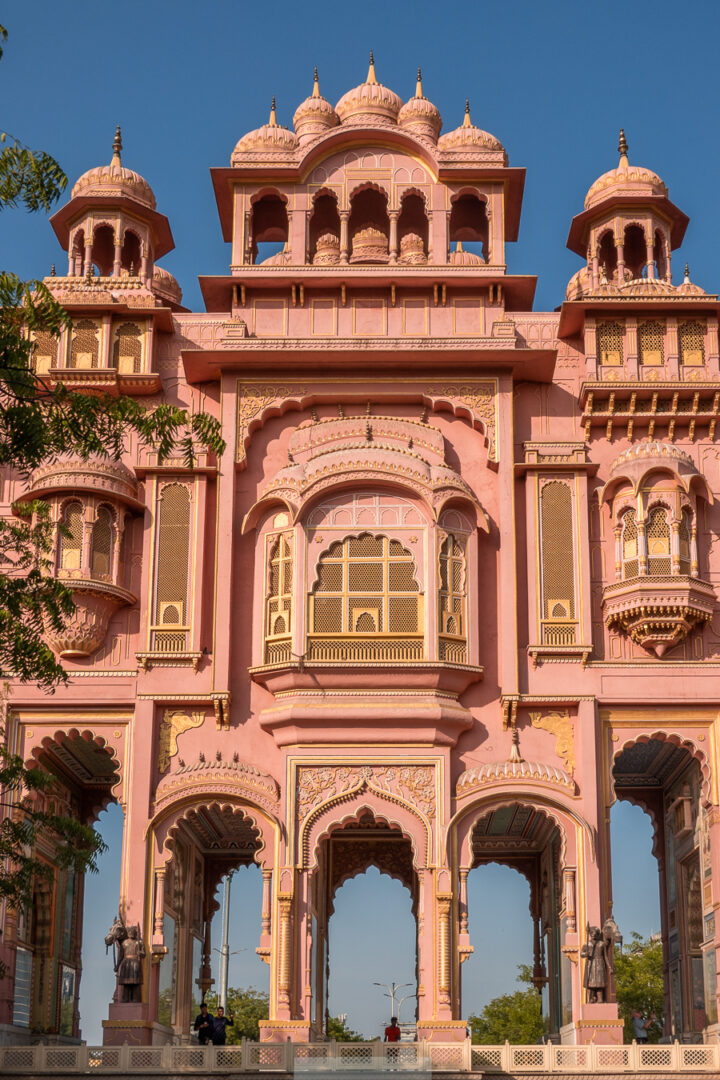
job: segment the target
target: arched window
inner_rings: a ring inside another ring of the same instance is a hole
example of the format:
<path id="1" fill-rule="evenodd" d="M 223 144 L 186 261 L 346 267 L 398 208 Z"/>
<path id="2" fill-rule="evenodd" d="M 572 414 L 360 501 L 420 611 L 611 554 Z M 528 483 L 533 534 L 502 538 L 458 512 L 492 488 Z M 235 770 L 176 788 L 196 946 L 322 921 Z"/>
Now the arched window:
<path id="1" fill-rule="evenodd" d="M 82 564 L 83 534 L 84 530 L 83 517 L 83 505 L 79 502 L 69 502 L 66 507 L 63 514 L 62 523 L 65 531 L 61 531 L 59 545 L 59 564 L 61 569 L 68 571 L 80 569 Z"/>
<path id="2" fill-rule="evenodd" d="M 335 264 L 339 261 L 340 247 L 340 221 L 336 197 L 329 193 L 320 193 L 315 197 L 309 225 L 309 252 L 310 262 L 315 265 Z"/>
<path id="3" fill-rule="evenodd" d="M 467 662 L 467 641 L 465 608 L 466 598 L 465 554 L 463 544 L 452 534 L 447 536 L 440 549 L 439 566 L 440 572 L 439 609 L 439 659 L 459 663 Z"/>
<path id="4" fill-rule="evenodd" d="M 597 357 L 600 364 L 607 366 L 620 366 L 623 362 L 623 328 L 620 324 L 613 322 L 602 322 L 597 325 L 596 338 Z"/>
<path id="5" fill-rule="evenodd" d="M 622 519 L 621 545 L 622 555 L 623 579 L 638 577 L 639 567 L 638 536 L 636 512 L 633 508 L 625 512 Z"/>
<path id="6" fill-rule="evenodd" d="M 617 250 L 612 231 L 608 230 L 601 237 L 598 249 L 598 260 L 601 273 L 601 282 L 612 282 L 616 280 L 617 274 Z"/>
<path id="7" fill-rule="evenodd" d="M 98 368 L 99 364 L 99 327 L 92 319 L 80 319 L 74 326 L 71 346 L 70 367 L 80 369 Z"/>
<path id="8" fill-rule="evenodd" d="M 567 484 L 554 480 L 543 486 L 540 497 L 543 616 L 542 644 L 560 645 L 575 644 L 575 562 L 573 536 L 572 493 Z"/>
<path id="9" fill-rule="evenodd" d="M 648 321 L 640 324 L 638 328 L 638 352 L 640 363 L 646 366 L 661 366 L 664 362 L 664 328 L 662 324 L 656 321 Z"/>
<path id="10" fill-rule="evenodd" d="M 105 224 L 96 228 L 93 234 L 93 241 L 91 255 L 91 260 L 101 276 L 110 276 L 112 273 L 114 257 L 114 232 L 112 226 Z"/>
<path id="11" fill-rule="evenodd" d="M 690 575 L 692 571 L 692 551 L 691 547 L 692 529 L 692 513 L 689 508 L 684 508 L 682 512 L 679 527 L 679 573 L 683 575 Z"/>
<path id="12" fill-rule="evenodd" d="M 389 218 L 387 210 L 387 197 L 385 193 L 372 188 L 365 188 L 352 195 L 349 225 L 352 252 L 350 258 L 350 263 L 387 263 L 389 256 Z"/>
<path id="13" fill-rule="evenodd" d="M 284 535 L 277 538 L 270 551 L 269 572 L 266 611 L 266 632 L 265 663 L 287 662 L 291 659 L 293 567 L 292 562 L 292 551 L 289 537 Z"/>
<path id="14" fill-rule="evenodd" d="M 668 521 L 668 513 L 664 506 L 656 506 L 649 512 L 646 528 L 646 535 L 648 559 L 648 575 L 662 575 L 671 573 L 670 541 L 670 529 Z"/>
<path id="15" fill-rule="evenodd" d="M 416 192 L 407 192 L 402 199 L 402 207 L 398 222 L 398 231 L 400 255 L 399 262 L 406 265 L 424 264 L 427 260 L 428 232 L 428 223 L 423 199 Z"/>
<path id="16" fill-rule="evenodd" d="M 153 647 L 159 651 L 183 651 L 186 647 L 186 635 L 189 627 L 188 598 L 188 582 L 190 543 L 190 492 L 184 484 L 170 483 L 162 488 L 158 506 L 159 520 L 156 559 L 155 624 Z"/>
<path id="17" fill-rule="evenodd" d="M 678 329 L 678 339 L 680 363 L 687 366 L 702 366 L 705 362 L 705 328 L 702 323 L 695 321 L 687 321 L 680 323 Z"/>
<path id="18" fill-rule="evenodd" d="M 252 240 L 251 253 L 253 263 L 259 263 L 275 254 L 288 242 L 289 236 L 288 216 L 285 202 L 277 194 L 266 194 L 253 204 L 252 213 Z"/>
<path id="19" fill-rule="evenodd" d="M 136 374 L 142 371 L 142 330 L 137 324 L 130 322 L 117 326 L 115 333 L 115 339 L 113 343 L 113 365 L 120 374 Z"/>
<path id="20" fill-rule="evenodd" d="M 142 254 L 140 240 L 136 234 L 130 230 L 125 230 L 121 252 L 121 268 L 129 274 L 136 276 L 140 274 Z"/>
<path id="21" fill-rule="evenodd" d="M 451 243 L 458 241 L 462 242 L 463 249 L 481 256 L 486 263 L 489 257 L 488 245 L 489 227 L 485 202 L 472 193 L 468 192 L 460 195 L 452 202 L 449 225 L 449 239 Z"/>
<path id="22" fill-rule="evenodd" d="M 647 268 L 647 244 L 644 231 L 640 226 L 632 224 L 625 227 L 624 236 L 624 263 L 629 270 L 633 279 L 638 279 L 644 276 Z"/>
<path id="23" fill-rule="evenodd" d="M 35 331 L 33 335 L 34 339 L 34 350 L 32 363 L 35 374 L 42 377 L 48 373 L 51 368 L 57 367 L 58 338 L 47 331 Z"/>
<path id="24" fill-rule="evenodd" d="M 78 276 L 82 276 L 85 253 L 85 246 L 84 229 L 79 229 L 75 234 L 72 244 L 71 266 L 72 274 Z"/>
<path id="25" fill-rule="evenodd" d="M 653 258 L 656 270 L 656 276 L 661 280 L 666 280 L 668 275 L 667 256 L 667 250 L 665 238 L 661 230 L 657 229 L 654 235 Z"/>
<path id="26" fill-rule="evenodd" d="M 106 507 L 100 507 L 92 529 L 91 556 L 91 577 L 96 578 L 110 577 L 112 570 L 113 538 L 113 518 L 110 510 Z"/>
<path id="27" fill-rule="evenodd" d="M 423 656 L 422 603 L 412 554 L 397 540 L 386 537 L 362 534 L 332 544 L 320 560 L 317 571 L 317 581 L 309 599 L 309 620 L 310 634 L 308 653 L 311 659 L 364 660 L 393 659 L 417 659 Z"/>

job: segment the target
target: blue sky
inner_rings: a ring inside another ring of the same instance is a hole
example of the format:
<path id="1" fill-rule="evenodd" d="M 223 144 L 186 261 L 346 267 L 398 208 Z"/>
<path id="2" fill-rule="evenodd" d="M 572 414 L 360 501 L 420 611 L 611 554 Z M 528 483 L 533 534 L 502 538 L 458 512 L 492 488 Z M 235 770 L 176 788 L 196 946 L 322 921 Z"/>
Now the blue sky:
<path id="1" fill-rule="evenodd" d="M 717 50 L 720 10 L 716 0 L 697 0 L 685 5 L 658 0 L 653 5 L 616 0 L 593 6 L 574 0 L 470 0 L 442 5 L 424 0 L 366 0 L 362 7 L 315 0 L 311 6 L 277 0 L 272 5 L 233 0 L 128 1 L 124 4 L 6 0 L 1 17 L 10 34 L 0 66 L 0 128 L 55 155 L 71 178 L 110 159 L 115 124 L 123 125 L 124 163 L 146 176 L 172 226 L 177 247 L 162 263 L 180 279 L 188 306 L 201 308 L 196 275 L 226 272 L 230 251 L 221 239 L 208 167 L 226 164 L 240 135 L 266 121 L 271 96 L 276 94 L 280 123 L 290 124 L 294 108 L 311 90 L 313 64 L 319 67 L 322 93 L 333 102 L 366 76 L 368 51 L 374 49 L 379 79 L 405 98 L 414 92 L 416 66 L 422 65 L 425 92 L 441 110 L 446 130 L 461 123 L 465 98 L 470 97 L 473 121 L 502 140 L 513 164 L 528 169 L 519 242 L 509 249 L 510 271 L 539 275 L 536 309 L 551 309 L 561 302 L 567 281 L 581 263 L 564 247 L 571 218 L 581 210 L 586 190 L 598 175 L 617 164 L 617 129 L 625 126 L 632 162 L 656 169 L 670 187 L 671 198 L 692 218 L 684 246 L 675 256 L 676 276 L 687 259 L 693 279 L 711 291 L 717 289 L 720 221 L 715 205 L 720 158 L 717 122 L 720 88 Z M 331 1009 L 368 1034 L 376 1034 L 386 1015 L 381 991 L 371 983 L 412 980 L 412 921 L 403 887 L 371 872 L 340 890 L 332 930 Z M 527 887 L 517 874 L 491 866 L 470 877 L 471 929 L 477 953 L 465 964 L 465 1012 L 474 1011 L 495 994 L 513 989 L 517 964 L 531 961 Z M 100 876 L 87 882 L 87 929 L 81 1004 L 85 1038 L 97 1042 L 112 992 L 112 969 L 101 942 L 117 907 L 120 814 L 116 807 L 102 818 L 111 849 Z M 616 917 L 625 934 L 658 930 L 656 869 L 650 853 L 649 823 L 639 810 L 624 803 L 613 811 Z M 64 257 L 45 218 L 17 210 L 0 217 L 0 266 L 30 277 L 65 268 Z M 268 970 L 253 954 L 258 934 L 258 874 L 234 886 L 233 950 L 230 983 L 263 986 Z"/>

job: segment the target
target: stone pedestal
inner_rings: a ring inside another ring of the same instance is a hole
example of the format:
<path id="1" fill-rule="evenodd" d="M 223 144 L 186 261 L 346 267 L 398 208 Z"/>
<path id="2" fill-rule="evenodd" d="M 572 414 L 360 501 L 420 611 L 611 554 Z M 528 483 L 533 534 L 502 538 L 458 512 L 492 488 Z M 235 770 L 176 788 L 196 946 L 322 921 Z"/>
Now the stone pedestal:
<path id="1" fill-rule="evenodd" d="M 114 1003 L 109 1006 L 108 1019 L 103 1021 L 103 1045 L 121 1045 L 126 1043 L 138 1046 L 163 1045 L 173 1042 L 173 1029 L 149 1019 L 149 1007 L 147 1003 Z"/>
<path id="2" fill-rule="evenodd" d="M 442 1020 L 424 1021 L 420 1020 L 417 1024 L 417 1040 L 438 1043 L 463 1043 L 467 1036 L 467 1022 L 463 1020 Z"/>
<path id="3" fill-rule="evenodd" d="M 580 1018 L 575 1020 L 573 1025 L 575 1036 L 573 1041 L 577 1044 L 594 1043 L 600 1045 L 621 1045 L 623 1041 L 624 1022 L 618 1017 L 618 1008 L 616 1003 L 588 1003 L 581 1006 Z"/>

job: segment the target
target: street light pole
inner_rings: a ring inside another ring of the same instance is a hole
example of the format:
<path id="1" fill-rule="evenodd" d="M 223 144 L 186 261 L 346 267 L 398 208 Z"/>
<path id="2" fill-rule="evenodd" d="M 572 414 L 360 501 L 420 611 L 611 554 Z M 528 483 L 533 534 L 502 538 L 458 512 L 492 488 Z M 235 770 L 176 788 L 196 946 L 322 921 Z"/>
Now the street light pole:
<path id="1" fill-rule="evenodd" d="M 222 944 L 220 949 L 219 992 L 219 1003 L 225 1010 L 227 1007 L 228 972 L 229 968 L 229 916 L 231 883 L 233 870 L 226 875 L 225 880 L 223 904 L 223 925 Z"/>
<path id="2" fill-rule="evenodd" d="M 395 1007 L 395 996 L 400 989 L 413 985 L 413 983 L 402 984 L 398 984 L 394 982 L 390 984 L 386 984 L 379 982 L 374 982 L 373 985 L 384 987 L 386 991 L 385 995 L 391 998 L 391 1017 L 396 1016 Z M 400 1000 L 400 1004 L 405 1000 L 405 996 Z M 413 995 L 405 995 L 409 997 Z"/>

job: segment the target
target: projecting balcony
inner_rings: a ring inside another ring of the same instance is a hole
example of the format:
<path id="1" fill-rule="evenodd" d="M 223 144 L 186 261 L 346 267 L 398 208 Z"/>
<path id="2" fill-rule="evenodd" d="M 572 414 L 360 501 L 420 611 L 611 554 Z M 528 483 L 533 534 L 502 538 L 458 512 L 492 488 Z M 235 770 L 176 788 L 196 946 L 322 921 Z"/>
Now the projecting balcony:
<path id="1" fill-rule="evenodd" d="M 57 575 L 64 585 L 72 591 L 75 609 L 72 615 L 65 620 L 63 628 L 59 630 L 46 626 L 46 637 L 51 647 L 63 659 L 83 660 L 93 654 L 104 642 L 109 622 L 119 607 L 136 604 L 136 598 L 132 593 L 112 581 L 109 575 L 87 573 L 80 570 L 75 571 L 59 570 Z"/>
<path id="2" fill-rule="evenodd" d="M 694 627 L 702 625 L 711 618 L 715 607 L 716 597 L 713 587 L 708 583 L 687 575 L 649 576 L 645 575 L 623 580 L 606 587 L 603 593 L 603 614 L 608 628 L 627 634 L 636 644 L 660 657 L 684 640 Z"/>

